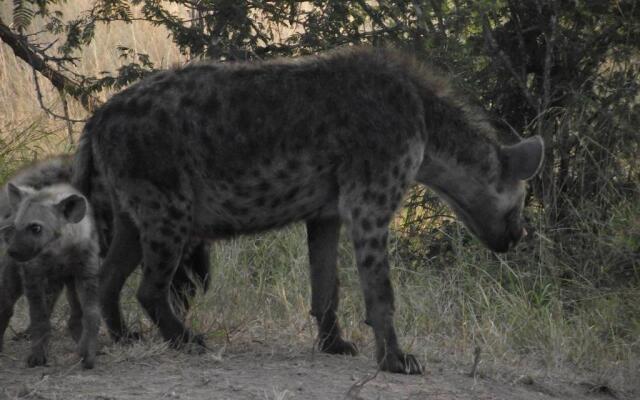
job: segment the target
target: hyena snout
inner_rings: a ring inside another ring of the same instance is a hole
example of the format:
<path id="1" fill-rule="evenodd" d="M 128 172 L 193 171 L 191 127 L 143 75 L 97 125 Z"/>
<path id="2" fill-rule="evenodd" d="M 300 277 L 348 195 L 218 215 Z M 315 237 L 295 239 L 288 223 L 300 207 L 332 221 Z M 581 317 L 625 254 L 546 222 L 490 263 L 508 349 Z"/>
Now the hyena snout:
<path id="1" fill-rule="evenodd" d="M 26 262 L 31 260 L 37 256 L 41 252 L 42 248 L 32 241 L 30 240 L 23 240 L 21 233 L 15 233 L 8 241 L 8 246 L 7 253 L 10 257 L 19 262 Z"/>

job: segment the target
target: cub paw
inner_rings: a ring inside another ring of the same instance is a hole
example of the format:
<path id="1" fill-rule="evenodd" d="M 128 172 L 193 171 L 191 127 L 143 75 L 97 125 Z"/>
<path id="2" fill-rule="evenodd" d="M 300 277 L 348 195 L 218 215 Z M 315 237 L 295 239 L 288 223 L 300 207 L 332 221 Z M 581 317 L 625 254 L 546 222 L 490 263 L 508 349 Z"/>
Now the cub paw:
<path id="1" fill-rule="evenodd" d="M 379 363 L 381 370 L 389 372 L 407 374 L 423 374 L 423 367 L 414 355 L 401 353 L 386 354 L 384 358 Z"/>
<path id="2" fill-rule="evenodd" d="M 320 351 L 330 354 L 338 354 L 349 355 L 354 356 L 358 354 L 358 350 L 356 346 L 352 342 L 346 341 L 340 338 L 327 338 L 320 341 L 319 345 Z"/>
<path id="3" fill-rule="evenodd" d="M 27 361 L 27 365 L 29 368 L 33 368 L 33 367 L 46 365 L 47 359 L 45 354 L 43 353 L 33 353 L 28 356 Z"/>

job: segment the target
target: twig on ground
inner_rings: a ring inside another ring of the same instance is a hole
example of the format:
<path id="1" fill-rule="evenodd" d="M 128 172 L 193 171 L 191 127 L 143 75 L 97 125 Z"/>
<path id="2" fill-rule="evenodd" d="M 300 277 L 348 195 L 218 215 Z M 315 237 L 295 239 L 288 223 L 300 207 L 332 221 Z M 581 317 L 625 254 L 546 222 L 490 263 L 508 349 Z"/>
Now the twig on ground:
<path id="1" fill-rule="evenodd" d="M 472 368 L 469 374 L 469 376 L 473 378 L 477 377 L 478 372 L 477 369 L 480 361 L 481 355 L 481 348 L 480 346 L 476 346 L 474 350 L 474 360 Z"/>
<path id="2" fill-rule="evenodd" d="M 376 378 L 380 371 L 380 367 L 378 367 L 376 371 L 373 375 L 367 375 L 352 385 L 346 394 L 344 399 L 352 399 L 361 400 L 360 392 L 368 382 L 372 381 Z"/>

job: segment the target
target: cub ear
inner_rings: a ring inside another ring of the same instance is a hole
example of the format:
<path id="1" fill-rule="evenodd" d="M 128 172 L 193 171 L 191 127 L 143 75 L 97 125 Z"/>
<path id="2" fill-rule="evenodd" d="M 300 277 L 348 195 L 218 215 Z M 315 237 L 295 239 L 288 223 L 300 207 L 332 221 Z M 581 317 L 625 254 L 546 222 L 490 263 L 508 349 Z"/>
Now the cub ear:
<path id="1" fill-rule="evenodd" d="M 504 156 L 505 164 L 504 162 L 506 176 L 519 180 L 528 180 L 536 176 L 542 167 L 544 155 L 544 143 L 541 137 L 537 135 L 532 137 L 525 139 L 514 145 L 502 147 L 502 155 Z"/>
<path id="2" fill-rule="evenodd" d="M 9 201 L 10 206 L 14 212 L 17 210 L 20 204 L 26 193 L 26 192 L 19 187 L 14 184 L 9 182 L 7 186 L 7 193 Z"/>
<path id="3" fill-rule="evenodd" d="M 9 242 L 15 230 L 13 224 L 7 224 L 9 225 L 1 226 L 0 229 L 0 243 L 4 242 L 7 243 Z"/>
<path id="4" fill-rule="evenodd" d="M 87 210 L 87 206 L 86 199 L 80 195 L 72 194 L 63 199 L 58 203 L 55 206 L 61 213 L 68 222 L 73 223 L 77 223 L 81 221 L 86 214 Z"/>

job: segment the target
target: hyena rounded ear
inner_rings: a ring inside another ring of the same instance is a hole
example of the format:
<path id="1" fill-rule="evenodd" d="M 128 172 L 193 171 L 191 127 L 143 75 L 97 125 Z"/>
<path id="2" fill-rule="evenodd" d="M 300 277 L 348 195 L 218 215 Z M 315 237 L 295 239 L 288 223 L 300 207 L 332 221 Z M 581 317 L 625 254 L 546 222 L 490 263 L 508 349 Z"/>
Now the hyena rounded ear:
<path id="1" fill-rule="evenodd" d="M 86 199 L 79 195 L 75 194 L 71 194 L 59 202 L 56 207 L 61 213 L 65 219 L 71 223 L 77 223 L 81 221 L 84 217 L 87 211 L 87 206 Z"/>
<path id="2" fill-rule="evenodd" d="M 527 180 L 531 179 L 538 174 L 542 166 L 544 157 L 544 143 L 541 137 L 537 135 L 532 137 L 525 139 L 514 145 L 503 147 L 501 151 L 505 170 L 505 175 L 510 178 L 520 180 Z"/>
<path id="3" fill-rule="evenodd" d="M 7 193 L 9 201 L 10 206 L 13 210 L 17 209 L 25 194 L 23 190 L 14 184 L 10 182 L 7 186 Z"/>

